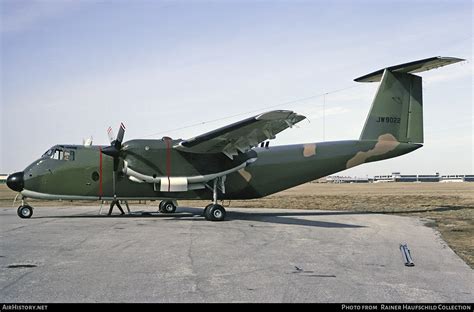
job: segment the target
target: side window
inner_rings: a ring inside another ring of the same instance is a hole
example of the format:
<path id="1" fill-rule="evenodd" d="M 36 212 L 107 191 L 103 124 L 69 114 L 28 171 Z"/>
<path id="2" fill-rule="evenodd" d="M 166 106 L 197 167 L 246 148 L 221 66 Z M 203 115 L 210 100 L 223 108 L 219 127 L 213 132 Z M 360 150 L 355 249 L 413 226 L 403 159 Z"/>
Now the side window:
<path id="1" fill-rule="evenodd" d="M 63 159 L 67 161 L 73 161 L 74 159 L 74 151 L 70 151 L 66 150 L 67 151 L 64 151 L 63 155 Z"/>
<path id="2" fill-rule="evenodd" d="M 61 150 L 56 149 L 54 152 L 54 153 L 51 158 L 54 159 L 59 160 L 63 159 L 63 151 Z"/>

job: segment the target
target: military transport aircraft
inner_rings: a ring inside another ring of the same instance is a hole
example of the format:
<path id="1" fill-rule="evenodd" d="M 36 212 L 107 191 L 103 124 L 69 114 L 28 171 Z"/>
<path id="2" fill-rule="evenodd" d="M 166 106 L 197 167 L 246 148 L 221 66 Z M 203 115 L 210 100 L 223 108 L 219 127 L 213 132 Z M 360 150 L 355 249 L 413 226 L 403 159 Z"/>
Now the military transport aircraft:
<path id="1" fill-rule="evenodd" d="M 7 185 L 22 195 L 22 204 L 18 209 L 18 215 L 22 218 L 30 218 L 33 212 L 32 207 L 26 204 L 26 198 L 74 200 L 102 200 L 111 201 L 111 208 L 120 201 L 135 200 L 161 200 L 159 207 L 160 212 L 171 213 L 175 212 L 178 199 L 209 199 L 213 202 L 204 208 L 203 215 L 207 220 L 220 221 L 225 219 L 226 212 L 217 199 L 249 199 L 262 197 L 365 163 L 396 157 L 421 148 L 423 141 L 423 125 L 422 78 L 412 74 L 462 61 L 462 59 L 447 57 L 434 57 L 382 69 L 356 79 L 355 82 L 374 82 L 381 81 L 359 140 L 354 140 L 275 146 L 269 147 L 266 142 L 282 131 L 306 118 L 302 115 L 286 110 L 270 111 L 186 140 L 174 140 L 168 137 L 157 140 L 131 140 L 123 143 L 125 128 L 122 123 L 116 138 L 109 127 L 110 146 L 78 145 L 55 145 L 23 171 L 9 175 Z"/>

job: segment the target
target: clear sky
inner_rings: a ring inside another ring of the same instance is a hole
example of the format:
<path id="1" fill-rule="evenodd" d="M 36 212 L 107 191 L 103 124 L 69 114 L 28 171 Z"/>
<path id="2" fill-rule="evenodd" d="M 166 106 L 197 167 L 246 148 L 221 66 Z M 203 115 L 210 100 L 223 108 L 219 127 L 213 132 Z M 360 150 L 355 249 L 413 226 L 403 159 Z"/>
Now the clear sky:
<path id="1" fill-rule="evenodd" d="M 116 129 L 122 120 L 127 126 L 126 138 L 160 138 L 164 136 L 188 138 L 266 110 L 274 109 L 290 109 L 307 116 L 310 122 L 303 121 L 298 128 L 289 129 L 272 141 L 273 145 L 359 138 L 377 85 L 352 82 L 354 78 L 384 67 L 433 56 L 451 56 L 463 58 L 468 61 L 421 74 L 424 84 L 425 146 L 410 154 L 390 160 L 363 165 L 340 174 L 361 176 L 392 173 L 473 173 L 473 80 L 472 76 L 473 14 L 472 0 L 421 1 L 193 1 L 58 1 L 1 0 L 1 82 L 0 173 L 9 173 L 23 169 L 51 146 L 58 143 L 81 144 L 83 139 L 92 135 L 96 144 L 108 144 L 106 129 L 110 124 Z M 323 97 L 317 95 L 339 89 L 345 90 L 325 96 L 324 132 L 323 127 Z M 215 119 L 220 120 L 174 131 L 178 128 Z"/>

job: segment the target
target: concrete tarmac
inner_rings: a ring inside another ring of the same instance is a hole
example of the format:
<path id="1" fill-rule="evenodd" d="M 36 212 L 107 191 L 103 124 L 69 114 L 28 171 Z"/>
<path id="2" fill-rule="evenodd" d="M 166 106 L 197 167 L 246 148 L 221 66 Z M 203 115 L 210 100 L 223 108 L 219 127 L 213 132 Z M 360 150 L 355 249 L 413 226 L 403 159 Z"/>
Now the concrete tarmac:
<path id="1" fill-rule="evenodd" d="M 145 215 L 138 211 L 131 215 L 98 216 L 98 207 L 36 207 L 32 219 L 19 219 L 14 208 L 0 208 L 0 302 L 28 302 L 387 302 L 474 302 L 474 271 L 453 252 L 432 228 L 426 227 L 421 219 L 389 215 L 326 211 L 313 211 L 270 209 L 228 209 L 227 221 L 221 222 L 208 222 L 200 215 L 203 209 L 179 208 L 177 213 L 170 215 L 154 213 L 155 207 L 146 208 Z M 400 243 L 408 243 L 416 266 L 405 267 L 399 247 Z M 144 210 L 143 206 L 137 206 L 131 210 Z"/>

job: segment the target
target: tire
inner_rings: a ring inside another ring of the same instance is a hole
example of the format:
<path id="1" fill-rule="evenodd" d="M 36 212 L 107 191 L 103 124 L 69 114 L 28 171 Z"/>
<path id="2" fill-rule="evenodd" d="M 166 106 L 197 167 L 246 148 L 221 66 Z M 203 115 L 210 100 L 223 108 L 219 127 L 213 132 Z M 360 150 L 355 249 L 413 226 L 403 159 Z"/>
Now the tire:
<path id="1" fill-rule="evenodd" d="M 29 218 L 33 215 L 33 209 L 31 206 L 27 205 L 23 205 L 18 208 L 17 213 L 19 217 L 24 219 Z"/>
<path id="2" fill-rule="evenodd" d="M 223 206 L 216 204 L 215 206 L 214 204 L 207 208 L 205 215 L 205 218 L 210 221 L 222 221 L 225 219 L 226 213 L 226 212 Z"/>
<path id="3" fill-rule="evenodd" d="M 206 215 L 208 210 L 212 205 L 213 207 L 213 204 L 210 204 L 208 205 L 204 208 L 203 213 L 202 215 L 207 219 Z"/>
<path id="4" fill-rule="evenodd" d="M 160 213 L 164 213 L 163 206 L 163 204 L 167 201 L 161 201 L 159 204 L 159 211 Z"/>
<path id="5" fill-rule="evenodd" d="M 176 206 L 172 201 L 164 201 L 162 205 L 161 204 L 160 212 L 165 213 L 173 213 L 175 212 L 177 207 Z"/>

